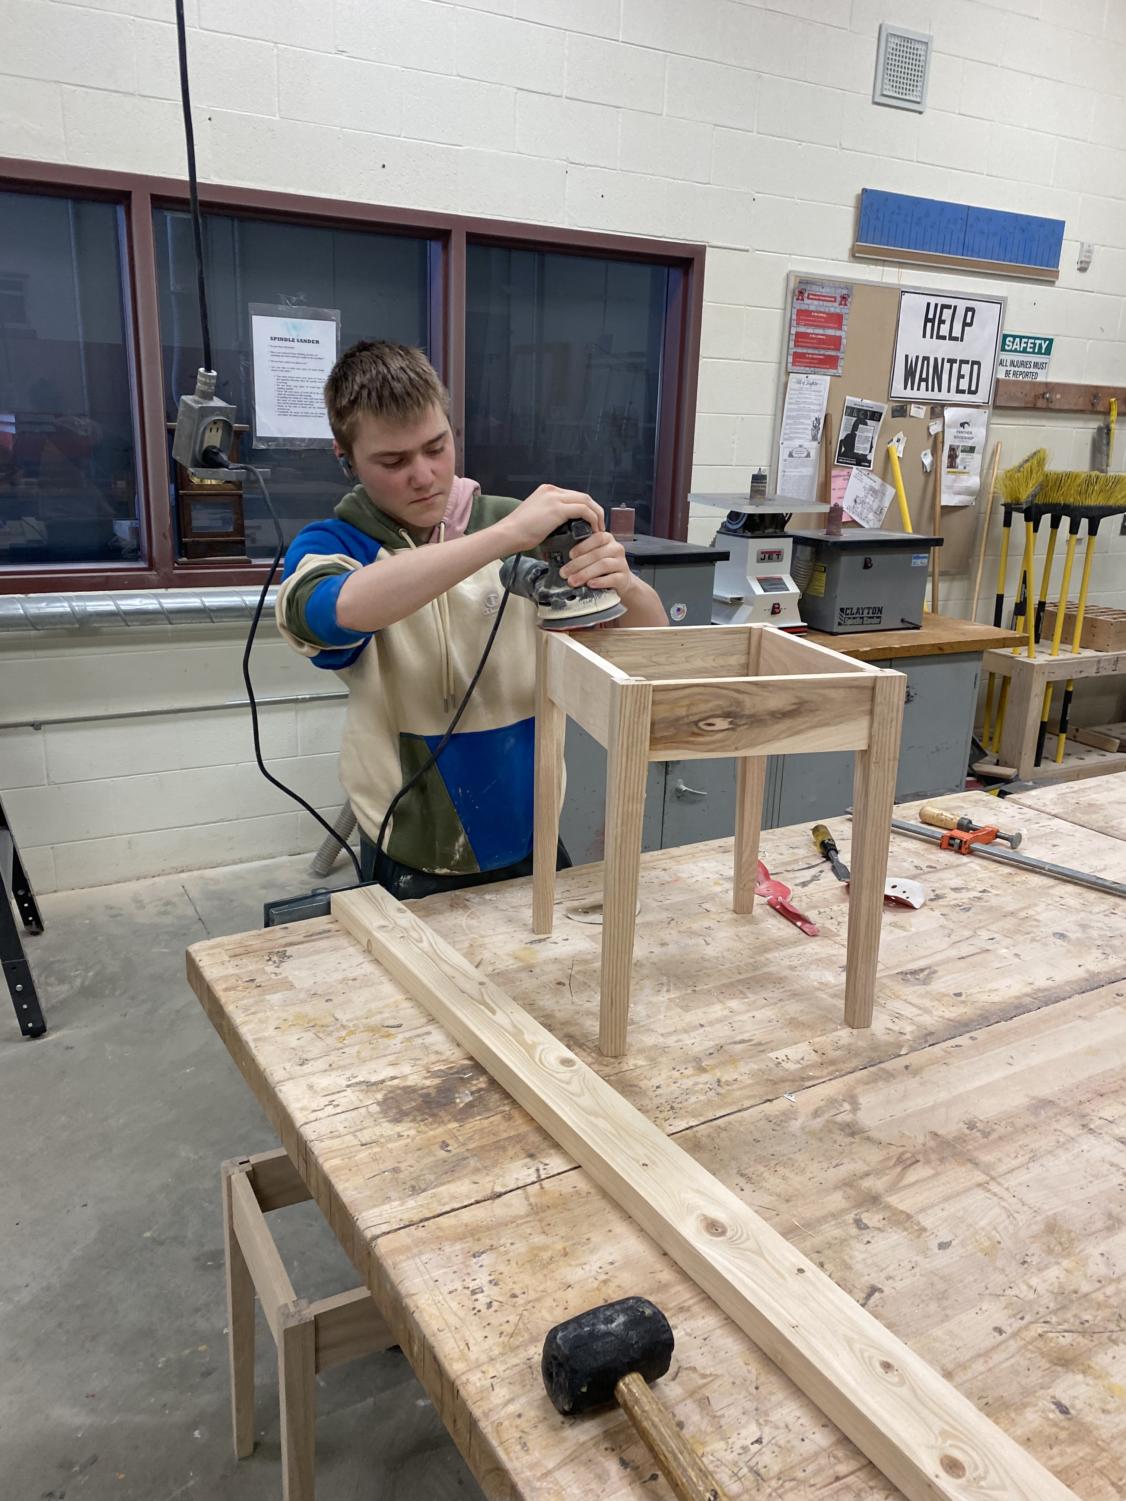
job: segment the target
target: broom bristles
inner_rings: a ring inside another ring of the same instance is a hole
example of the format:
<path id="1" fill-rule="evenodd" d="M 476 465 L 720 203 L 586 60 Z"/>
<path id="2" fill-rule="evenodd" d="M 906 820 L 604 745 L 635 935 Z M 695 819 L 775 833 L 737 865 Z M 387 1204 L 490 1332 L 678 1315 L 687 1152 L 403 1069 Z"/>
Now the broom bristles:
<path id="1" fill-rule="evenodd" d="M 1045 474 L 1048 456 L 1046 449 L 1040 448 L 1025 458 L 1021 463 L 1003 471 L 998 478 L 999 491 L 1006 504 L 1020 504 L 1028 499 Z"/>
<path id="2" fill-rule="evenodd" d="M 1105 515 L 1115 514 L 1126 509 L 1126 474 L 1105 474 L 1088 471 L 1048 471 L 1044 476 L 1037 499 L 1041 505 L 1082 510 L 1085 515 L 1095 508 Z"/>

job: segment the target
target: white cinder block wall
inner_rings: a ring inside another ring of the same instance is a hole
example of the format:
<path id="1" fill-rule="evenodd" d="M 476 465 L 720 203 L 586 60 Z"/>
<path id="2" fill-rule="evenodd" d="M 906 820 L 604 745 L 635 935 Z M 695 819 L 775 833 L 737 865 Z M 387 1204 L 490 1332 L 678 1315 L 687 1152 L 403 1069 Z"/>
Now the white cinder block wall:
<path id="1" fill-rule="evenodd" d="M 187 0 L 200 173 L 216 182 L 702 242 L 709 244 L 694 485 L 743 490 L 753 465 L 770 460 L 785 275 L 789 269 L 1007 293 L 1010 329 L 1055 336 L 1054 379 L 1123 382 L 1126 366 L 1126 0 L 464 0 Z M 0 790 L 43 890 L 314 848 L 312 825 L 256 777 L 242 711 L 195 707 L 152 719 L 119 717 L 0 733 Z M 0 154 L 182 177 L 184 173 L 171 0 L 3 0 L 0 52 Z M 200 706 L 241 698 L 238 635 L 218 629 L 139 636 L 57 636 L 0 648 L 0 720 L 122 714 L 158 704 Z M 865 185 L 1065 218 L 1068 230 L 1058 286 L 907 271 L 849 261 L 856 197 Z M 266 744 L 280 771 L 319 806 L 333 807 L 339 704 L 288 704 L 266 711 Z M 935 36 L 928 111 L 920 117 L 869 103 L 879 21 L 887 19 Z M 1010 460 L 1045 442 L 1057 467 L 1087 466 L 1092 422 L 1006 415 L 993 421 Z M 334 691 L 336 686 L 265 638 L 258 673 L 263 695 Z M 1093 599 L 1126 605 L 1126 542 L 1113 527 L 1100 546 Z M 968 580 L 946 578 L 946 604 L 956 613 L 968 600 Z M 1074 269 L 1080 240 L 1095 244 L 1089 272 Z"/>

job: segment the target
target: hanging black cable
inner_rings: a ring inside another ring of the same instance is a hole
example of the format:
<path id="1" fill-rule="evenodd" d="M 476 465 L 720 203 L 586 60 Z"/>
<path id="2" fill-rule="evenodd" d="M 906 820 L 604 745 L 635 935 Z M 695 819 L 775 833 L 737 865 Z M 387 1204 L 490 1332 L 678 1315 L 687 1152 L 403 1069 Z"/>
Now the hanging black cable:
<path id="1" fill-rule="evenodd" d="M 489 636 L 472 678 L 452 718 L 438 744 L 419 768 L 400 788 L 389 804 L 382 820 L 375 843 L 375 862 L 376 868 L 383 851 L 385 835 L 394 812 L 399 803 L 436 763 L 455 732 L 484 670 L 500 626 L 511 592 L 511 582 L 505 586 Z"/>
<path id="2" fill-rule="evenodd" d="M 206 293 L 203 256 L 202 224 L 198 195 L 194 134 L 191 111 L 188 70 L 186 28 L 183 0 L 176 0 L 175 6 L 179 60 L 180 88 L 186 146 L 190 202 L 197 275 L 197 284 L 202 338 L 203 368 L 209 371 L 213 370 L 211 341 Z"/>
<path id="3" fill-rule="evenodd" d="M 269 592 L 284 558 L 286 547 L 282 528 L 262 472 L 250 464 L 234 466 L 219 447 L 208 447 L 201 456 L 208 466 L 225 469 L 237 468 L 255 475 L 275 533 L 276 549 L 253 614 L 242 657 L 242 674 L 250 708 L 253 746 L 256 763 L 265 779 L 297 803 L 338 842 L 352 862 L 358 882 L 363 883 L 362 866 L 352 846 L 309 802 L 269 771 L 262 754 L 258 708 L 250 671 L 250 656 Z M 213 370 L 203 255 L 202 224 L 199 206 L 194 139 L 190 103 L 185 22 L 183 0 L 176 0 L 176 12 L 181 98 L 185 132 L 204 369 Z M 511 593 L 511 585 L 506 585 L 484 650 L 466 690 L 443 736 L 417 771 L 400 787 L 384 814 L 375 844 L 377 865 L 391 819 L 398 804 L 435 765 L 454 734 L 486 666 Z"/>

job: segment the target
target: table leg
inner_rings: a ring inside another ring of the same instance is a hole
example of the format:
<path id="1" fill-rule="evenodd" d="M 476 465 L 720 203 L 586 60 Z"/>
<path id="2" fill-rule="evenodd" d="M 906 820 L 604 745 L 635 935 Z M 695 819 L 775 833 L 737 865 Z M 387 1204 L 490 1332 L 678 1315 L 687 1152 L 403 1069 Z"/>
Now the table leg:
<path id="1" fill-rule="evenodd" d="M 742 756 L 738 759 L 734 859 L 733 912 L 750 915 L 753 911 L 767 764 L 767 757 Z"/>
<path id="2" fill-rule="evenodd" d="M 228 1325 L 228 1346 L 234 1446 L 237 1459 L 247 1457 L 254 1451 L 255 1291 L 250 1272 L 234 1229 L 231 1189 L 232 1176 L 250 1171 L 250 1162 L 238 1159 L 223 1164 L 221 1174 Z"/>
<path id="3" fill-rule="evenodd" d="M 848 920 L 844 1021 L 847 1026 L 860 1029 L 871 1026 L 890 835 L 898 766 L 898 752 L 906 686 L 904 675 L 889 671 L 875 682 L 868 748 L 856 752 Z"/>
<path id="4" fill-rule="evenodd" d="M 616 685 L 611 709 L 607 753 L 607 776 L 599 1050 L 606 1057 L 622 1056 L 626 1045 L 649 744 L 652 686 L 650 682 L 633 681 Z"/>
<path id="5" fill-rule="evenodd" d="M 30 968 L 25 955 L 19 929 L 11 911 L 9 895 L 3 876 L 0 871 L 0 963 L 21 1032 L 25 1037 L 43 1036 L 47 1028 Z"/>
<path id="6" fill-rule="evenodd" d="M 281 1323 L 278 1352 L 283 1482 L 283 1501 L 314 1501 L 315 1485 L 315 1323 L 304 1303 L 300 1301 L 281 1309 Z"/>
<path id="7" fill-rule="evenodd" d="M 1036 747 L 1039 735 L 1043 704 L 1045 680 L 1038 669 L 1026 669 L 1013 673 L 998 754 L 1000 764 L 1015 767 L 1018 780 L 1030 778 L 1035 768 Z"/>
<path id="8" fill-rule="evenodd" d="M 553 927 L 557 858 L 560 820 L 564 738 L 566 722 L 564 711 L 549 697 L 546 656 L 549 644 L 541 632 L 536 643 L 537 667 L 536 671 L 533 860 L 533 933 L 540 935 L 550 934 Z"/>

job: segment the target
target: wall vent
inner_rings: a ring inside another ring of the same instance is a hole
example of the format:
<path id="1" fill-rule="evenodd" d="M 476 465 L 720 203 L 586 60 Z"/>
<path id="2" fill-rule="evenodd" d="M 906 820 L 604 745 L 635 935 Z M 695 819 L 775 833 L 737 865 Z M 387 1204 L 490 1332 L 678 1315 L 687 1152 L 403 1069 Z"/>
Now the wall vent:
<path id="1" fill-rule="evenodd" d="M 913 32 L 883 22 L 880 27 L 873 97 L 875 103 L 895 108 L 923 112 L 926 104 L 932 37 Z"/>

